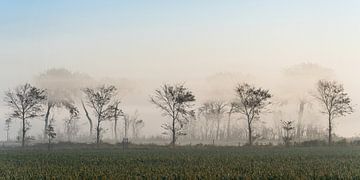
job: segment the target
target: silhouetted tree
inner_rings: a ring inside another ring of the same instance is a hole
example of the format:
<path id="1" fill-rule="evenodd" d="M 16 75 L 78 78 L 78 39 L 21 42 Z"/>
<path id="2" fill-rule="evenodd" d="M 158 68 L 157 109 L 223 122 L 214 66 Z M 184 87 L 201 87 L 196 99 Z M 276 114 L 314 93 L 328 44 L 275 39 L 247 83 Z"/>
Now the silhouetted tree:
<path id="1" fill-rule="evenodd" d="M 88 104 L 93 110 L 95 115 L 97 119 L 96 136 L 96 143 L 98 144 L 100 143 L 101 131 L 102 131 L 101 122 L 102 122 L 111 118 L 111 117 L 108 112 L 112 110 L 111 109 L 112 101 L 113 101 L 116 94 L 117 89 L 113 86 L 106 86 L 105 85 L 95 88 L 87 88 L 83 90 L 86 96 Z"/>
<path id="2" fill-rule="evenodd" d="M 236 90 L 237 95 L 238 99 L 238 103 L 236 111 L 240 113 L 246 117 L 248 129 L 248 133 L 249 145 L 252 145 L 253 143 L 252 127 L 254 120 L 259 119 L 262 111 L 266 106 L 270 104 L 269 100 L 272 96 L 269 92 L 269 90 L 266 90 L 261 88 L 257 88 L 246 83 L 242 84 L 239 84 Z"/>
<path id="3" fill-rule="evenodd" d="M 45 90 L 39 89 L 29 84 L 25 84 L 16 88 L 15 90 L 10 90 L 6 92 L 4 100 L 9 107 L 13 110 L 11 117 L 19 119 L 22 121 L 22 137 L 21 139 L 23 148 L 25 145 L 26 132 L 30 129 L 30 123 L 28 120 L 38 117 L 42 115 L 42 105 L 46 98 Z"/>
<path id="4" fill-rule="evenodd" d="M 163 116 L 167 116 L 171 118 L 171 123 L 166 123 L 162 126 L 166 131 L 170 132 L 172 138 L 171 145 L 175 147 L 176 140 L 178 136 L 187 135 L 184 131 L 184 127 L 188 122 L 188 116 L 194 116 L 194 111 L 189 109 L 194 105 L 191 103 L 195 101 L 195 97 L 191 91 L 190 91 L 182 85 L 172 85 L 164 84 L 161 88 L 155 91 L 155 95 L 151 97 L 151 102 L 157 106 L 163 112 Z"/>
<path id="5" fill-rule="evenodd" d="M 332 129 L 333 127 L 332 122 L 336 117 L 345 116 L 346 114 L 350 114 L 353 112 L 353 108 L 351 104 L 351 100 L 345 92 L 342 84 L 337 83 L 336 81 L 332 81 L 320 80 L 317 84 L 317 94 L 315 94 L 315 98 L 319 101 L 321 105 L 323 110 L 321 112 L 327 115 L 328 117 L 328 142 L 330 146 L 332 142 Z"/>

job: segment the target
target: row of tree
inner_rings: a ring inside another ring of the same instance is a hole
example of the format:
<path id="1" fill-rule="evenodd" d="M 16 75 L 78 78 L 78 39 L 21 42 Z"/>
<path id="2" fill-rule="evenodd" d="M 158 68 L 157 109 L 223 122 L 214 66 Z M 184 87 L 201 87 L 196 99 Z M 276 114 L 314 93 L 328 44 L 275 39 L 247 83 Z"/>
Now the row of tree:
<path id="1" fill-rule="evenodd" d="M 21 119 L 21 142 L 22 146 L 25 146 L 25 142 L 30 138 L 27 134 L 31 126 L 30 120 L 39 117 L 44 117 L 44 139 L 49 138 L 49 144 L 51 139 L 55 138 L 56 134 L 54 131 L 53 120 L 50 115 L 53 108 L 57 107 L 59 108 L 63 107 L 67 110 L 69 115 L 64 121 L 65 127 L 65 133 L 69 141 L 78 132 L 77 122 L 80 113 L 73 100 L 67 96 L 60 96 L 63 98 L 57 98 L 52 91 L 48 91 L 44 89 L 38 88 L 29 84 L 25 84 L 5 93 L 4 101 L 11 110 L 10 117 L 6 121 L 7 134 L 9 132 L 11 119 Z M 113 121 L 115 138 L 118 138 L 117 130 L 118 122 L 120 117 L 123 117 L 125 128 L 125 137 L 127 137 L 127 131 L 132 123 L 133 135 L 137 136 L 139 128 L 143 127 L 144 122 L 138 119 L 136 114 L 132 117 L 124 113 L 120 108 L 120 99 L 117 93 L 117 89 L 113 85 L 107 86 L 103 85 L 95 88 L 86 88 L 82 90 L 85 98 L 85 102 L 81 100 L 81 104 L 89 123 L 89 133 L 91 138 L 92 136 L 94 128 L 96 131 L 96 142 L 98 145 L 101 141 L 102 132 L 104 131 L 102 124 L 105 121 Z M 95 128 L 93 126 L 93 119 L 96 119 Z M 92 111 L 92 113 L 88 112 L 89 107 Z"/>
<path id="2" fill-rule="evenodd" d="M 173 147 L 180 136 L 187 135 L 187 132 L 193 132 L 194 122 L 199 121 L 203 117 L 205 121 L 200 129 L 203 138 L 207 139 L 212 134 L 210 138 L 218 140 L 220 137 L 220 124 L 226 114 L 228 115 L 226 132 L 228 137 L 230 136 L 231 119 L 233 114 L 239 114 L 246 121 L 247 129 L 248 144 L 252 145 L 255 138 L 259 137 L 253 134 L 253 128 L 254 122 L 259 121 L 260 117 L 263 112 L 268 112 L 268 107 L 271 103 L 272 94 L 268 90 L 244 83 L 239 85 L 235 88 L 236 96 L 232 102 L 216 101 L 210 101 L 205 103 L 198 109 L 194 108 L 195 97 L 192 92 L 181 84 L 172 85 L 166 84 L 159 89 L 155 91 L 155 93 L 151 98 L 151 102 L 161 109 L 163 115 L 169 117 L 170 121 L 162 126 L 165 131 L 164 133 L 170 135 Z M 342 84 L 332 81 L 320 80 L 317 84 L 317 92 L 311 95 L 318 101 L 321 108 L 321 113 L 326 114 L 328 123 L 328 143 L 332 144 L 333 128 L 333 120 L 338 117 L 344 116 L 353 112 L 353 108 L 351 104 L 351 100 L 345 91 Z M 282 120 L 282 127 L 284 131 L 283 138 L 285 144 L 289 144 L 293 137 L 294 121 L 290 120 Z M 302 104 L 300 111 L 304 108 Z M 209 126 L 216 127 L 211 129 Z M 216 132 L 208 132 L 212 130 Z"/>
<path id="3" fill-rule="evenodd" d="M 150 101 L 162 110 L 162 115 L 169 117 L 170 121 L 162 125 L 165 134 L 171 136 L 171 145 L 175 146 L 178 137 L 186 135 L 193 137 L 195 131 L 199 131 L 202 139 L 210 139 L 219 140 L 226 135 L 228 139 L 231 135 L 231 124 L 232 116 L 236 114 L 245 120 L 248 142 L 250 146 L 259 135 L 254 135 L 254 122 L 259 121 L 263 112 L 269 112 L 268 106 L 271 104 L 272 93 L 268 90 L 244 83 L 238 85 L 235 89 L 236 96 L 233 101 L 229 102 L 221 101 L 209 101 L 204 103 L 198 108 L 194 108 L 195 97 L 193 93 L 182 84 L 177 84 L 173 85 L 165 84 L 152 95 Z M 59 92 L 47 90 L 33 86 L 29 84 L 25 84 L 5 93 L 4 101 L 11 110 L 10 117 L 6 121 L 7 132 L 9 131 L 11 119 L 21 119 L 21 139 L 23 147 L 28 138 L 27 133 L 31 126 L 30 120 L 39 117 L 44 117 L 44 138 L 51 140 L 56 136 L 51 115 L 53 108 L 63 108 L 67 110 L 69 116 L 64 120 L 65 134 L 69 141 L 76 136 L 78 129 L 77 122 L 80 117 L 80 112 L 74 100 L 70 96 L 65 94 L 58 96 Z M 144 127 L 144 122 L 138 119 L 137 113 L 132 117 L 122 111 L 120 107 L 121 102 L 116 87 L 111 85 L 109 86 L 102 85 L 94 88 L 86 88 L 82 89 L 82 96 L 81 105 L 89 125 L 89 136 L 93 137 L 93 130 L 96 130 L 96 143 L 100 144 L 104 130 L 103 122 L 108 121 L 112 121 L 115 140 L 118 141 L 118 134 L 117 130 L 119 119 L 122 118 L 124 122 L 124 137 L 128 137 L 128 131 L 131 127 L 134 136 L 136 137 L 140 128 Z M 353 112 L 351 101 L 344 89 L 342 85 L 334 81 L 328 81 L 322 80 L 317 83 L 317 91 L 313 95 L 318 101 L 321 106 L 322 112 L 328 116 L 328 141 L 331 145 L 333 132 L 333 119 Z M 282 125 L 284 131 L 283 136 L 284 141 L 287 145 L 293 136 L 291 132 L 295 129 L 293 121 L 285 120 Z M 225 131 L 219 125 L 223 124 L 224 116 L 226 116 L 227 121 Z M 195 124 L 203 119 L 203 123 L 198 128 Z M 269 131 L 263 133 L 269 133 Z"/>

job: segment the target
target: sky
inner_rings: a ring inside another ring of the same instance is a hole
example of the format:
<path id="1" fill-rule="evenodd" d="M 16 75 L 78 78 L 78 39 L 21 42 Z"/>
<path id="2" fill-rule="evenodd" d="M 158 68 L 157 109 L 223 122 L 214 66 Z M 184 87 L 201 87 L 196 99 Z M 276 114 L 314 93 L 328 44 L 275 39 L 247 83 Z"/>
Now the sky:
<path id="1" fill-rule="evenodd" d="M 241 1 L 189 0 L 175 1 L 155 0 L 151 1 L 143 0 L 133 1 L 109 0 L 105 1 L 95 0 L 71 0 L 53 1 L 31 0 L 1 0 L 0 8 L 0 90 L 4 91 L 24 82 L 31 81 L 34 76 L 50 68 L 66 68 L 76 72 L 82 72 L 95 77 L 114 77 L 136 79 L 155 79 L 161 82 L 177 80 L 184 81 L 207 77 L 220 72 L 247 73 L 262 77 L 276 75 L 284 68 L 304 62 L 316 63 L 334 70 L 339 81 L 343 83 L 353 97 L 356 105 L 360 103 L 360 95 L 356 94 L 360 89 L 357 73 L 360 66 L 360 1 L 352 0 L 343 1 L 333 0 L 307 0 L 297 1 L 277 0 Z M 352 127 L 355 122 L 360 133 L 360 124 L 353 120 L 339 127 L 339 134 L 350 137 L 358 132 Z"/>

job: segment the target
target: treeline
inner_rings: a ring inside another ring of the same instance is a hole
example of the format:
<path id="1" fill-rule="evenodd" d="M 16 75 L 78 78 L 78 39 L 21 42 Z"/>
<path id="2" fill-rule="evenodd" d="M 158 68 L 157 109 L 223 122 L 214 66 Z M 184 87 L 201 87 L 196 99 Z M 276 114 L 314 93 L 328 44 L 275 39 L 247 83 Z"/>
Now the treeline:
<path id="1" fill-rule="evenodd" d="M 162 111 L 163 115 L 169 117 L 170 121 L 162 126 L 166 132 L 172 139 L 171 144 L 175 145 L 178 138 L 187 134 L 189 138 L 198 138 L 204 140 L 230 140 L 232 134 L 236 134 L 240 137 L 247 137 L 248 145 L 252 145 L 255 139 L 267 138 L 267 140 L 282 139 L 285 145 L 289 145 L 296 135 L 297 131 L 300 135 L 312 136 L 316 138 L 320 138 L 324 136 L 320 130 L 316 128 L 308 127 L 305 133 L 303 128 L 296 129 L 294 120 L 281 120 L 281 131 L 277 132 L 270 128 L 263 128 L 261 133 L 254 134 L 254 123 L 260 121 L 262 113 L 269 110 L 268 108 L 271 103 L 272 94 L 269 90 L 244 83 L 238 85 L 235 89 L 235 95 L 234 100 L 230 102 L 218 101 L 210 101 L 203 103 L 201 107 L 197 109 L 193 108 L 195 97 L 192 92 L 180 84 L 174 85 L 165 84 L 152 95 L 151 102 L 154 104 Z M 319 80 L 316 86 L 316 93 L 311 95 L 319 102 L 321 112 L 326 115 L 328 124 L 328 143 L 331 144 L 333 135 L 333 120 L 338 117 L 344 116 L 353 112 L 351 101 L 344 89 L 342 84 L 333 81 Z M 239 115 L 242 120 L 246 123 L 246 127 L 238 130 L 237 132 L 231 131 L 231 123 L 233 115 Z M 227 121 L 226 128 L 222 128 L 225 120 L 227 115 Z M 304 105 L 300 104 L 300 108 Z"/>
<path id="2" fill-rule="evenodd" d="M 164 84 L 151 95 L 150 102 L 160 110 L 163 116 L 168 117 L 168 121 L 161 126 L 164 130 L 164 134 L 171 138 L 171 145 L 175 146 L 178 139 L 205 141 L 211 140 L 216 141 L 242 140 L 246 138 L 248 145 L 253 145 L 255 141 L 260 140 L 277 141 L 281 139 L 285 145 L 290 145 L 294 139 L 306 136 L 314 139 L 324 137 L 328 137 L 328 144 L 333 143 L 333 121 L 337 118 L 353 112 L 351 101 L 341 84 L 335 81 L 320 80 L 316 85 L 316 93 L 310 95 L 317 100 L 321 112 L 326 115 L 328 128 L 326 136 L 321 129 L 310 126 L 306 128 L 297 125 L 294 120 L 282 119 L 278 129 L 263 127 L 255 132 L 254 123 L 261 121 L 263 113 L 270 113 L 273 95 L 270 90 L 245 83 L 239 83 L 235 88 L 233 101 L 209 100 L 202 103 L 199 107 L 195 107 L 196 98 L 193 92 L 182 84 Z M 31 120 L 35 118 L 44 118 L 43 138 L 50 145 L 57 134 L 54 127 L 53 108 L 60 108 L 66 110 L 68 115 L 64 120 L 64 134 L 69 142 L 79 135 L 79 127 L 78 123 L 81 113 L 87 120 L 88 128 L 88 135 L 97 144 L 101 143 L 105 131 L 104 122 L 111 122 L 114 141 L 120 142 L 118 128 L 120 122 L 124 128 L 122 137 L 127 141 L 130 130 L 133 139 L 137 139 L 145 122 L 139 118 L 137 113 L 131 116 L 122 110 L 118 89 L 113 85 L 104 85 L 93 87 L 82 88 L 79 94 L 74 94 L 81 97 L 80 103 L 75 101 L 71 94 L 60 89 L 43 89 L 27 83 L 5 93 L 4 100 L 10 111 L 9 119 L 5 121 L 6 125 L 7 137 L 9 137 L 10 125 L 13 119 L 21 120 L 21 128 L 19 136 L 22 146 L 34 138 L 28 135 L 31 125 Z M 246 127 L 238 127 L 233 124 L 236 119 L 245 122 Z M 301 119 L 304 103 L 300 103 L 299 122 Z"/>

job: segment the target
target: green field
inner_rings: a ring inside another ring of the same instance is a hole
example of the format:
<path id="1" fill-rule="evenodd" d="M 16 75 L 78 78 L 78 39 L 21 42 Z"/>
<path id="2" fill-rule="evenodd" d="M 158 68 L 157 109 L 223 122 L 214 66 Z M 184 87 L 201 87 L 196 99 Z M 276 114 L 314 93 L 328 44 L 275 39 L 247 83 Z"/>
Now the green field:
<path id="1" fill-rule="evenodd" d="M 174 149 L 156 148 L 128 149 L 124 151 L 120 148 L 64 150 L 54 150 L 50 152 L 43 150 L 6 150 L 0 151 L 0 179 L 245 179 L 271 178 L 276 179 L 327 179 L 331 178 L 346 179 L 360 179 L 360 147 L 321 147 L 273 148 L 269 147 L 263 148 L 207 147 L 183 147 Z"/>

